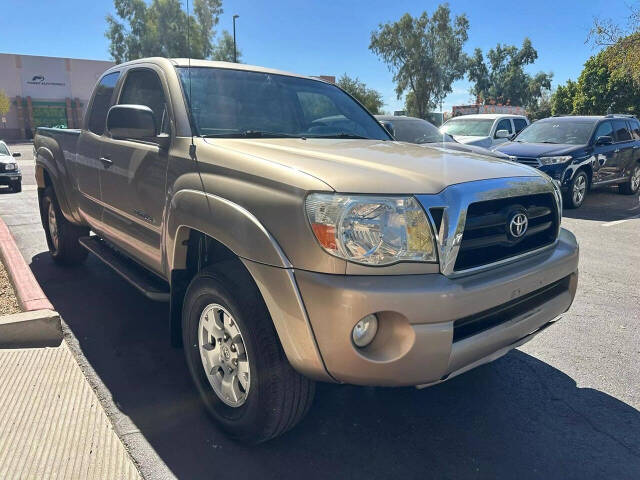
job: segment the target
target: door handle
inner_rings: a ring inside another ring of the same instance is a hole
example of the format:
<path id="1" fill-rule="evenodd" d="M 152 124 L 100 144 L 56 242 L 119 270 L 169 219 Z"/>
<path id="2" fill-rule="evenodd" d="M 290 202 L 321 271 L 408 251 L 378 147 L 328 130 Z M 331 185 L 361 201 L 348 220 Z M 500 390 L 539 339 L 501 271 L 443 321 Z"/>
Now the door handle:
<path id="1" fill-rule="evenodd" d="M 113 163 L 113 161 L 106 157 L 100 157 L 100 159 L 99 159 L 102 163 L 104 167 L 105 168 L 109 168 Z"/>

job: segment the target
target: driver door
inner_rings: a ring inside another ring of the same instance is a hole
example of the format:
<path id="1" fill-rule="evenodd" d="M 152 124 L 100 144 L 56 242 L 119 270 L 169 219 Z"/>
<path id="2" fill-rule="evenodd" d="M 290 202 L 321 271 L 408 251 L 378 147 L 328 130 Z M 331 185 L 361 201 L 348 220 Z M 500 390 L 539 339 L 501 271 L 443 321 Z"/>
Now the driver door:
<path id="1" fill-rule="evenodd" d="M 615 140 L 612 122 L 608 120 L 601 123 L 597 128 L 593 138 L 594 146 L 593 156 L 594 160 L 592 164 L 593 174 L 592 184 L 605 182 L 614 178 L 615 172 L 615 159 L 617 146 L 614 143 L 609 145 L 597 145 L 596 143 L 598 138 L 604 136 L 608 136 Z"/>

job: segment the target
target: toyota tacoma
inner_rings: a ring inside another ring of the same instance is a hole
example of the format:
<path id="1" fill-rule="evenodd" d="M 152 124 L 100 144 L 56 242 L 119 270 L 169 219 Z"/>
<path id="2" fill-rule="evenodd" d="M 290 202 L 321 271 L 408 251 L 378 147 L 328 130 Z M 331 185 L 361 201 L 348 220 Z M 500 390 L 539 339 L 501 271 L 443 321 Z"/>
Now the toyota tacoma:
<path id="1" fill-rule="evenodd" d="M 181 59 L 151 58 L 115 65 L 97 81 L 81 130 L 40 128 L 35 136 L 36 176 L 42 222 L 52 258 L 64 266 L 81 263 L 91 251 L 150 299 L 169 302 L 172 344 L 183 347 L 191 376 L 211 417 L 234 438 L 256 444 L 293 428 L 311 406 L 316 381 L 378 386 L 424 386 L 436 384 L 501 356 L 529 340 L 558 319 L 572 304 L 578 281 L 578 246 L 574 235 L 561 228 L 562 200 L 560 188 L 545 174 L 527 166 L 495 158 L 397 142 L 365 108 L 337 86 L 320 80 L 248 65 Z"/>

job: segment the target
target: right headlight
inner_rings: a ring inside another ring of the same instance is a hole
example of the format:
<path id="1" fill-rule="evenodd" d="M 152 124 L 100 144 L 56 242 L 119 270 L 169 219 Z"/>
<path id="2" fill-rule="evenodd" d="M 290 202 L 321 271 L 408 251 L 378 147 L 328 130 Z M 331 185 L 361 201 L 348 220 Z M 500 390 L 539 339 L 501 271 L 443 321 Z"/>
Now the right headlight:
<path id="1" fill-rule="evenodd" d="M 306 211 L 313 231 L 320 245 L 329 253 L 349 261 L 362 264 L 382 266 L 404 261 L 427 262 L 436 262 L 437 258 L 434 235 L 428 219 L 423 209 L 414 197 L 325 194 L 309 194 L 306 200 Z"/>
<path id="2" fill-rule="evenodd" d="M 539 158 L 541 165 L 551 165 L 565 163 L 571 160 L 573 158 L 570 156 L 549 156 L 547 157 L 541 157 Z"/>
<path id="3" fill-rule="evenodd" d="M 17 167 L 16 163 L 9 163 L 5 164 L 5 170 L 8 171 L 12 171 L 17 169 Z"/>

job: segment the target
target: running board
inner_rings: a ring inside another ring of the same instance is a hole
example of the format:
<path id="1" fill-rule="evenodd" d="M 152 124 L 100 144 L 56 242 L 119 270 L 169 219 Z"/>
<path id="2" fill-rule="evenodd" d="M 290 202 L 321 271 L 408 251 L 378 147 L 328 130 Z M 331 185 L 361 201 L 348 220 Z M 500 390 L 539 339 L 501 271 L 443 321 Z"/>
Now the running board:
<path id="1" fill-rule="evenodd" d="M 135 287 L 144 295 L 151 300 L 165 302 L 169 302 L 170 298 L 170 293 L 168 284 L 111 247 L 103 240 L 97 236 L 81 237 L 78 241 L 82 246 L 95 255 L 112 269 Z"/>

